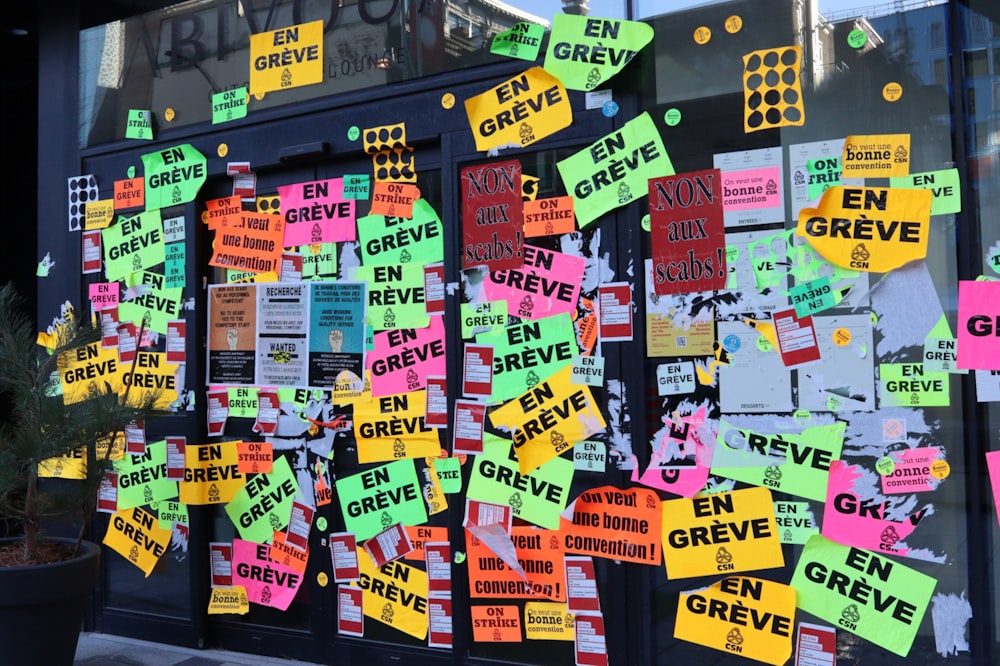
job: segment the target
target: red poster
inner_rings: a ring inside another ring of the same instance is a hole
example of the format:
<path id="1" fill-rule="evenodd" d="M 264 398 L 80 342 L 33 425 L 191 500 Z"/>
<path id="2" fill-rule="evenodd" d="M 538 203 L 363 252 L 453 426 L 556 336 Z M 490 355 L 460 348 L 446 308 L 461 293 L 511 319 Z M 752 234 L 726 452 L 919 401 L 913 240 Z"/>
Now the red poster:
<path id="1" fill-rule="evenodd" d="M 117 512 L 118 473 L 113 471 L 106 471 L 102 472 L 98 495 L 98 501 L 96 509 L 99 512 L 112 514 Z"/>
<path id="2" fill-rule="evenodd" d="M 363 547 L 377 567 L 381 567 L 386 564 L 402 557 L 413 550 L 413 546 L 408 536 L 406 528 L 400 523 L 396 524 L 366 540 Z"/>
<path id="3" fill-rule="evenodd" d="M 102 238 L 100 229 L 99 230 L 84 231 L 82 235 L 82 273 L 87 274 L 100 272 L 102 267 Z"/>
<path id="4" fill-rule="evenodd" d="M 490 345 L 470 344 L 466 343 L 464 353 L 464 363 L 462 393 L 463 397 L 476 398 L 489 398 L 492 394 L 494 348 Z"/>
<path id="5" fill-rule="evenodd" d="M 773 319 L 780 355 L 785 366 L 790 368 L 797 367 L 820 360 L 820 351 L 815 330 L 813 324 L 812 315 L 800 318 L 796 316 L 794 309 L 789 309 L 784 311 L 773 313 Z"/>
<path id="6" fill-rule="evenodd" d="M 432 428 L 442 428 L 447 426 L 448 422 L 447 399 L 447 381 L 445 376 L 427 376 L 426 381 L 426 403 L 425 426 Z"/>
<path id="7" fill-rule="evenodd" d="M 445 286 L 444 264 L 440 263 L 428 264 L 424 266 L 424 285 L 425 311 L 427 315 L 436 314 L 443 314 L 445 310 Z"/>
<path id="8" fill-rule="evenodd" d="M 577 556 L 567 555 L 565 559 L 567 610 L 572 613 L 589 612 L 600 612 L 600 603 L 597 589 L 595 569 L 592 558 L 588 556 Z"/>
<path id="9" fill-rule="evenodd" d="M 427 569 L 429 590 L 429 594 L 451 594 L 451 554 L 450 543 L 446 542 L 425 543 L 425 558 Z"/>
<path id="10" fill-rule="evenodd" d="M 233 551 L 231 543 L 219 542 L 212 542 L 209 544 L 210 550 L 211 582 L 212 587 L 227 587 L 233 585 L 232 578 L 232 571 Z"/>
<path id="11" fill-rule="evenodd" d="M 185 463 L 186 438 L 182 436 L 169 436 L 165 438 L 167 451 L 167 479 L 184 479 Z"/>
<path id="12" fill-rule="evenodd" d="M 836 666 L 836 630 L 830 627 L 801 622 L 799 623 L 795 654 L 795 666 Z"/>
<path id="13" fill-rule="evenodd" d="M 516 269 L 523 265 L 523 217 L 521 187 L 521 166 L 518 160 L 505 161 L 463 168 L 461 173 L 463 242 L 462 269 L 485 265 L 490 271 Z"/>
<path id="14" fill-rule="evenodd" d="M 576 615 L 575 634 L 575 649 L 577 666 L 607 666 L 609 662 L 606 643 L 604 622 L 601 614 Z"/>
<path id="15" fill-rule="evenodd" d="M 141 454 L 145 452 L 147 442 L 145 435 L 144 421 L 139 420 L 137 421 L 132 421 L 125 427 L 126 449 L 126 453 L 131 454 Z"/>
<path id="16" fill-rule="evenodd" d="M 363 637 L 363 592 L 362 588 L 345 585 L 338 585 L 338 634 Z"/>
<path id="17" fill-rule="evenodd" d="M 628 282 L 605 283 L 599 286 L 599 311 L 600 337 L 603 342 L 622 341 L 631 341 L 633 337 L 633 324 L 631 290 L 631 286 Z"/>
<path id="18" fill-rule="evenodd" d="M 720 169 L 712 169 L 663 177 L 649 180 L 649 199 L 654 286 L 656 294 L 663 295 L 724 289 L 727 279 L 727 269 L 725 257 L 725 240 Z"/>
<path id="19" fill-rule="evenodd" d="M 483 453 L 483 435 L 486 404 L 469 400 L 456 399 L 454 407 L 455 412 L 454 425 L 453 454 L 463 453 L 476 455 Z"/>
<path id="20" fill-rule="evenodd" d="M 172 320 L 167 322 L 166 343 L 166 359 L 168 363 L 182 364 L 186 364 L 186 321 L 182 320 Z"/>
<path id="21" fill-rule="evenodd" d="M 355 534 L 348 532 L 330 533 L 329 538 L 329 544 L 333 565 L 335 582 L 341 583 L 359 580 L 360 576 Z"/>
<path id="22" fill-rule="evenodd" d="M 436 597 L 432 596 L 427 599 L 427 611 L 429 624 L 428 643 L 430 647 L 446 648 L 451 649 L 453 640 L 452 619 L 452 600 L 447 597 Z"/>

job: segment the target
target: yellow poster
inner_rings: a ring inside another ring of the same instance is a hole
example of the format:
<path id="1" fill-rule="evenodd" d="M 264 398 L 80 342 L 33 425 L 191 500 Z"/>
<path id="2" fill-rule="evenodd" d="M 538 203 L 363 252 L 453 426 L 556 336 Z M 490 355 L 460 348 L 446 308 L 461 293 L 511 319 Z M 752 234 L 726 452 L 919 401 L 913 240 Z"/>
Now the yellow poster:
<path id="1" fill-rule="evenodd" d="M 931 191 L 923 189 L 884 188 L 832 186 L 824 192 L 818 208 L 803 208 L 799 214 L 796 234 L 805 238 L 814 249 L 827 260 L 840 267 L 860 271 L 883 273 L 899 267 L 911 261 L 926 257 L 930 227 Z"/>
<path id="2" fill-rule="evenodd" d="M 243 615 L 249 612 L 249 602 L 247 596 L 245 586 L 234 586 L 225 588 L 215 587 L 211 588 L 211 594 L 207 612 L 209 615 L 218 614 L 234 614 Z"/>
<path id="3" fill-rule="evenodd" d="M 370 556 L 359 548 L 357 557 L 360 573 L 359 581 L 352 582 L 351 586 L 359 586 L 364 590 L 363 599 L 364 615 L 395 628 L 420 640 L 426 639 L 428 629 L 427 599 L 428 579 L 426 572 L 398 561 L 389 562 L 381 567 L 376 568 Z"/>
<path id="4" fill-rule="evenodd" d="M 323 82 L 323 20 L 312 22 L 262 33 L 250 34 L 250 94 L 257 96 L 270 92 Z"/>
<path id="5" fill-rule="evenodd" d="M 239 471 L 238 454 L 239 456 L 238 442 L 228 441 L 211 444 L 194 444 L 188 443 L 185 447 L 185 462 L 184 479 L 178 483 L 179 501 L 186 504 L 199 505 L 228 503 L 245 484 L 246 477 Z"/>
<path id="6" fill-rule="evenodd" d="M 37 473 L 39 478 L 85 479 L 87 466 L 86 455 L 86 447 L 81 447 L 64 456 L 50 458 L 39 462 Z"/>
<path id="7" fill-rule="evenodd" d="M 575 637 L 575 626 L 574 615 L 568 612 L 567 603 L 543 602 L 526 602 L 524 609 L 524 627 L 526 640 L 556 640 L 573 641 Z"/>
<path id="8" fill-rule="evenodd" d="M 795 588 L 773 581 L 748 577 L 727 577 L 705 589 L 680 593 L 674 634 L 675 638 L 706 646 L 724 652 L 778 666 L 783 664 L 791 657 L 796 597 Z"/>
<path id="9" fill-rule="evenodd" d="M 910 134 L 892 134 L 890 135 L 854 135 L 846 137 L 842 158 L 842 178 L 889 178 L 909 175 L 910 155 Z"/>
<path id="10" fill-rule="evenodd" d="M 104 229 L 110 225 L 114 216 L 114 199 L 107 199 L 85 203 L 85 230 Z"/>
<path id="11" fill-rule="evenodd" d="M 155 398 L 155 409 L 164 411 L 178 399 L 175 374 L 180 366 L 166 362 L 166 352 L 150 352 L 138 351 L 134 364 L 129 363 L 123 366 L 120 374 L 121 384 L 117 386 L 117 391 L 121 396 L 128 390 L 129 404 L 143 404 L 146 400 Z"/>
<path id="12" fill-rule="evenodd" d="M 572 108 L 568 94 L 560 80 L 540 67 L 533 67 L 489 90 L 465 101 L 465 107 L 475 140 L 477 150 L 483 151 L 511 144 L 524 147 L 542 139 L 572 124 Z"/>
<path id="13" fill-rule="evenodd" d="M 441 447 L 438 429 L 426 427 L 424 416 L 426 412 L 426 391 L 422 389 L 414 392 L 384 396 L 355 404 L 353 423 L 359 463 L 387 462 L 402 458 L 435 457 L 440 453 Z"/>
<path id="14" fill-rule="evenodd" d="M 490 419 L 494 426 L 509 428 L 513 433 L 513 442 L 521 474 L 527 474 L 591 435 L 605 431 L 606 423 L 588 386 L 572 383 L 572 366 L 568 364 L 545 380 L 490 413 Z"/>
<path id="15" fill-rule="evenodd" d="M 141 508 L 137 507 L 113 514 L 102 543 L 117 552 L 149 576 L 159 559 L 166 551 L 171 539 L 171 529 L 160 529 L 156 515 Z"/>
<path id="16" fill-rule="evenodd" d="M 716 574 L 720 572 L 738 572 L 780 567 L 785 565 L 773 508 L 771 491 L 764 487 L 754 487 L 730 492 L 662 501 L 662 524 L 663 554 L 668 580 Z"/>
<path id="17" fill-rule="evenodd" d="M 118 385 L 119 368 L 117 347 L 103 348 L 100 341 L 61 353 L 57 361 L 57 365 L 65 404 L 73 404 L 87 399 L 94 394 L 104 394 L 114 391 L 114 386 Z"/>

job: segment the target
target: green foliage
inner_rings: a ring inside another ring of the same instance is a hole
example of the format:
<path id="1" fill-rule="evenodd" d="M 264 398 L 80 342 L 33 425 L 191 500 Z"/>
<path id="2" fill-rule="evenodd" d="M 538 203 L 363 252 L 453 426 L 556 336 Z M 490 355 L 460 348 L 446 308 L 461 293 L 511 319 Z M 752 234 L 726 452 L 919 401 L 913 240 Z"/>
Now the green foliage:
<path id="1" fill-rule="evenodd" d="M 87 399 L 73 404 L 64 404 L 58 372 L 60 354 L 73 359 L 77 350 L 100 340 L 99 332 L 71 317 L 56 332 L 56 347 L 52 351 L 38 344 L 35 322 L 23 310 L 24 303 L 11 282 L 0 288 L 0 413 L 5 415 L 0 424 L 0 518 L 12 519 L 23 529 L 25 537 L 25 560 L 31 560 L 45 521 L 70 519 L 78 526 L 81 539 L 94 509 L 102 473 L 111 466 L 111 446 L 98 447 L 97 442 L 112 443 L 134 419 L 148 422 L 156 413 L 154 406 L 157 396 L 148 394 L 141 400 L 129 399 L 128 389 L 120 396 L 108 385 L 89 385 Z M 38 463 L 51 458 L 69 456 L 86 449 L 86 479 L 52 482 L 37 477 Z"/>

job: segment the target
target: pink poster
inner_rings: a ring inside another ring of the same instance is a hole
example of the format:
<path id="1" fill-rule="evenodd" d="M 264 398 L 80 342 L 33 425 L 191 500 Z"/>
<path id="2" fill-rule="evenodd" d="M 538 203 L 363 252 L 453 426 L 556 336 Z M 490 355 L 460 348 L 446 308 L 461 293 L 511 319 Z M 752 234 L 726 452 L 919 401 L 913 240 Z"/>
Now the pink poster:
<path id="1" fill-rule="evenodd" d="M 889 454 L 895 465 L 893 470 L 887 474 L 881 476 L 882 492 L 886 494 L 897 494 L 934 491 L 941 481 L 932 474 L 932 463 L 943 457 L 940 447 L 919 447 Z"/>
<path id="2" fill-rule="evenodd" d="M 271 561 L 269 556 L 270 546 L 266 544 L 260 544 L 239 539 L 233 539 L 233 585 L 244 585 L 250 602 L 275 608 L 282 611 L 287 610 L 302 583 L 302 575 L 293 568 Z"/>
<path id="3" fill-rule="evenodd" d="M 722 171 L 722 178 L 723 207 L 725 211 L 739 211 L 752 209 L 775 208 L 783 205 L 780 193 L 781 174 L 779 166 L 735 171 Z"/>
<path id="4" fill-rule="evenodd" d="M 378 332 L 374 336 L 374 350 L 365 355 L 367 366 L 371 373 L 372 397 L 405 393 L 425 388 L 427 376 L 446 376 L 444 328 L 441 316 L 431 316 L 429 327 L 417 329 L 392 329 Z"/>
<path id="5" fill-rule="evenodd" d="M 633 466 L 632 481 L 682 497 L 692 497 L 703 489 L 707 482 L 714 452 L 715 441 L 714 432 L 704 424 L 707 411 L 703 406 L 694 414 L 681 417 L 675 422 L 664 416 L 665 428 L 661 430 L 659 440 L 651 455 L 649 464 L 640 477 L 637 466 Z"/>
<path id="6" fill-rule="evenodd" d="M 507 300 L 509 314 L 532 320 L 551 315 L 574 312 L 583 280 L 585 262 L 584 258 L 525 245 L 523 267 L 516 269 L 491 271 L 483 286 L 486 301 Z"/>
<path id="7" fill-rule="evenodd" d="M 994 510 L 1000 523 L 1000 451 L 992 451 L 985 454 L 994 501 Z"/>
<path id="8" fill-rule="evenodd" d="M 980 281 L 964 281 L 959 281 L 958 297 L 957 353 L 956 366 L 960 369 L 993 370 L 1000 369 L 1000 299 L 1000 282 Z"/>
<path id="9" fill-rule="evenodd" d="M 855 483 L 864 478 L 865 474 L 858 466 L 848 465 L 841 460 L 833 460 L 830 465 L 829 480 L 822 529 L 822 535 L 843 545 L 853 546 L 883 553 L 906 556 L 910 550 L 905 545 L 905 538 L 912 533 L 930 507 L 926 507 L 911 515 L 896 515 L 889 500 L 878 505 L 867 499 L 863 499 L 856 491 Z"/>
<path id="10" fill-rule="evenodd" d="M 281 209 L 285 218 L 284 247 L 321 243 L 356 240 L 355 209 L 355 200 L 343 198 L 343 177 L 325 180 L 299 183 L 277 187 L 281 200 Z"/>

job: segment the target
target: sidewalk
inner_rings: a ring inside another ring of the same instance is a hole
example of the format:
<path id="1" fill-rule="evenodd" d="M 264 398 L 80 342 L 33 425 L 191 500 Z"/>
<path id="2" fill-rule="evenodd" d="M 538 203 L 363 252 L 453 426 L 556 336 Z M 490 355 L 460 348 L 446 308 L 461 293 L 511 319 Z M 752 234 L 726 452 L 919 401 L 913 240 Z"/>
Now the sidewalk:
<path id="1" fill-rule="evenodd" d="M 81 634 L 73 666 L 280 666 L 319 666 L 308 662 L 281 659 L 220 650 L 199 650 L 143 641 L 114 635 L 85 632 Z"/>

